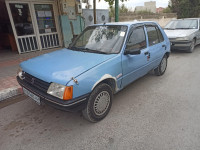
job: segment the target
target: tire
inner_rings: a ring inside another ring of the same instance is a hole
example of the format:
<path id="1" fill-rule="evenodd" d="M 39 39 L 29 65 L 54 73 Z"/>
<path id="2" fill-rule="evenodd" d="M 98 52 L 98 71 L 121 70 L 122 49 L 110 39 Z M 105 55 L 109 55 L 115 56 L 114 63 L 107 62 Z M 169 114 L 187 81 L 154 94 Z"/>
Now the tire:
<path id="1" fill-rule="evenodd" d="M 186 52 L 192 53 L 194 50 L 196 41 L 195 40 L 194 38 L 191 43 L 191 45 L 188 51 Z"/>
<path id="2" fill-rule="evenodd" d="M 167 57 L 165 54 L 161 61 L 159 65 L 154 71 L 155 75 L 160 76 L 164 74 L 166 70 L 167 66 Z"/>
<path id="3" fill-rule="evenodd" d="M 109 112 L 111 108 L 112 103 L 113 93 L 112 89 L 108 84 L 102 83 L 95 87 L 95 88 L 90 95 L 89 98 L 86 108 L 83 110 L 82 111 L 83 117 L 87 120 L 91 122 L 97 122 L 105 118 Z"/>

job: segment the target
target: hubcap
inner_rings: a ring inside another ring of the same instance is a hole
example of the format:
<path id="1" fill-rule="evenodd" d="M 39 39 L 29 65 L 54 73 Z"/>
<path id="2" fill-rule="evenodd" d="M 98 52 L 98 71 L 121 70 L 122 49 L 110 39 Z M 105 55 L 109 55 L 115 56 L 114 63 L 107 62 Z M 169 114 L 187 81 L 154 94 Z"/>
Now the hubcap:
<path id="1" fill-rule="evenodd" d="M 191 46 L 191 51 L 195 50 L 194 49 L 195 41 L 193 39 Z"/>
<path id="2" fill-rule="evenodd" d="M 161 72 L 164 72 L 166 68 L 167 63 L 167 59 L 165 58 L 163 58 L 161 64 Z"/>
<path id="3" fill-rule="evenodd" d="M 102 92 L 98 94 L 94 102 L 94 113 L 99 116 L 105 113 L 109 106 L 110 102 L 110 94 L 106 91 L 102 91 Z"/>

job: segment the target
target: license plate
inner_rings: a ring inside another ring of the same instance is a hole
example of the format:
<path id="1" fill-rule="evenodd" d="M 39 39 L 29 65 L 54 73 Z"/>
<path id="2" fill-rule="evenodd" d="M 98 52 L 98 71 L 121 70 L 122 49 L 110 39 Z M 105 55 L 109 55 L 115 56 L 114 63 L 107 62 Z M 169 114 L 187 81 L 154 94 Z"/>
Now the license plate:
<path id="1" fill-rule="evenodd" d="M 41 102 L 40 101 L 40 97 L 37 96 L 31 92 L 24 88 L 23 89 L 24 94 L 31 98 L 32 99 L 33 99 L 39 106 Z"/>

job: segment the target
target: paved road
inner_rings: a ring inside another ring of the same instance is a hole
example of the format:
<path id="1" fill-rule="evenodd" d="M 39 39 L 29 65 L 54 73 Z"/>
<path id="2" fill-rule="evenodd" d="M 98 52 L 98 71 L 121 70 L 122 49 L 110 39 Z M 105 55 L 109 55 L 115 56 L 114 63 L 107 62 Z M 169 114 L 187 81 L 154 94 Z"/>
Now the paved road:
<path id="1" fill-rule="evenodd" d="M 170 57 L 167 71 L 163 76 L 159 77 L 150 74 L 138 80 L 119 93 L 114 97 L 113 105 L 109 114 L 103 121 L 94 124 L 85 121 L 79 113 L 70 113 L 57 110 L 48 106 L 39 106 L 25 96 L 16 97 L 6 102 L 0 104 L 0 150 L 37 150 L 42 149 L 44 150 L 57 149 L 55 150 L 64 149 L 70 150 L 75 149 L 89 149 L 87 150 L 97 149 L 104 150 L 102 149 L 124 150 L 128 149 L 141 150 L 200 150 L 200 71 L 199 67 L 200 61 L 200 46 L 195 49 L 193 54 L 174 52 Z"/>

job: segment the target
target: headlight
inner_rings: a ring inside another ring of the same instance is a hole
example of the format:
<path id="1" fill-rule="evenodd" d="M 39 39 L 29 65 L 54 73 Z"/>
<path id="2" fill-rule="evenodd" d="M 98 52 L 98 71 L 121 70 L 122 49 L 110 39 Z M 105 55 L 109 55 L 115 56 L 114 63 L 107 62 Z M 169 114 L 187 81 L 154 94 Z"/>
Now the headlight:
<path id="1" fill-rule="evenodd" d="M 180 37 L 175 39 L 178 41 L 183 41 L 190 40 L 186 37 Z"/>
<path id="2" fill-rule="evenodd" d="M 20 66 L 17 71 L 17 76 L 19 76 L 19 78 L 23 80 L 24 79 L 23 74 L 23 72 Z"/>
<path id="3" fill-rule="evenodd" d="M 64 100 L 68 100 L 72 99 L 73 95 L 73 86 L 66 86 L 56 83 L 51 83 L 48 89 L 47 93 L 56 97 Z"/>

